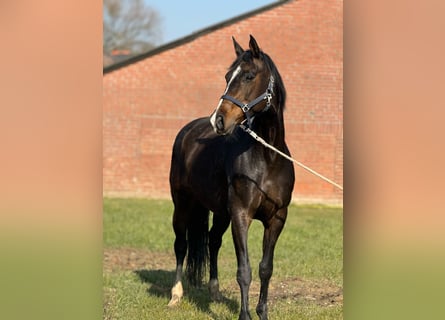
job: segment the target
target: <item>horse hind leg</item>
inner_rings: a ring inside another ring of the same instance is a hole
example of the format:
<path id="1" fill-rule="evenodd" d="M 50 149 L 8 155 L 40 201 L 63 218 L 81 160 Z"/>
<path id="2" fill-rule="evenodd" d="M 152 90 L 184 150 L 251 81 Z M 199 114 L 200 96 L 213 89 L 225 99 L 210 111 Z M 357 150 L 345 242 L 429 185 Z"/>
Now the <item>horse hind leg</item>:
<path id="1" fill-rule="evenodd" d="M 280 209 L 269 223 L 265 227 L 263 239 L 263 256 L 259 266 L 259 275 L 261 282 L 260 295 L 256 311 L 257 314 L 261 320 L 267 320 L 268 318 L 267 302 L 268 294 L 269 282 L 273 272 L 273 261 L 275 245 L 282 230 L 284 225 L 287 214 L 287 208 Z"/>
<path id="2" fill-rule="evenodd" d="M 209 245 L 210 267 L 210 271 L 209 290 L 210 298 L 214 301 L 220 301 L 223 299 L 222 295 L 219 290 L 218 273 L 218 267 L 217 263 L 219 250 L 221 246 L 222 242 L 222 237 L 228 227 L 230 223 L 230 216 L 223 214 L 217 214 L 215 213 L 213 217 L 213 224 L 209 234 Z"/>
<path id="3" fill-rule="evenodd" d="M 189 284 L 193 286 L 199 286 L 206 269 L 209 258 L 208 247 L 208 218 L 209 212 L 206 208 L 187 196 L 174 196 L 175 209 L 173 217 L 173 226 L 176 237 L 174 246 L 176 258 L 176 274 L 175 283 L 171 292 L 173 294 L 168 306 L 174 306 L 178 304 L 183 296 L 182 280 L 184 260 L 187 254 L 186 274 Z"/>
<path id="4" fill-rule="evenodd" d="M 175 208 L 173 216 L 173 228 L 176 236 L 174 244 L 174 248 L 176 259 L 176 271 L 175 282 L 173 287 L 171 291 L 171 299 L 167 306 L 172 307 L 178 305 L 181 300 L 183 296 L 182 276 L 183 272 L 183 265 L 187 250 L 186 227 L 186 211 L 182 210 L 175 205 Z"/>

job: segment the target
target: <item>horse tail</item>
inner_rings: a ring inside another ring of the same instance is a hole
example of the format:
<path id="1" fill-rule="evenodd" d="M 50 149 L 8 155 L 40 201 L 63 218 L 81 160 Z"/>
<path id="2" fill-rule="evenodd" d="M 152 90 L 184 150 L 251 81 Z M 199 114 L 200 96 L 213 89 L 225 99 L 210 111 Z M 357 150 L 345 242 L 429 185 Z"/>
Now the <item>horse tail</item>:
<path id="1" fill-rule="evenodd" d="M 188 249 L 186 271 L 186 275 L 190 284 L 194 286 L 199 286 L 202 282 L 202 280 L 206 272 L 207 267 L 209 263 L 209 253 L 208 249 L 209 235 L 209 211 L 202 207 L 192 212 L 193 216 L 189 221 L 187 228 L 187 239 Z"/>

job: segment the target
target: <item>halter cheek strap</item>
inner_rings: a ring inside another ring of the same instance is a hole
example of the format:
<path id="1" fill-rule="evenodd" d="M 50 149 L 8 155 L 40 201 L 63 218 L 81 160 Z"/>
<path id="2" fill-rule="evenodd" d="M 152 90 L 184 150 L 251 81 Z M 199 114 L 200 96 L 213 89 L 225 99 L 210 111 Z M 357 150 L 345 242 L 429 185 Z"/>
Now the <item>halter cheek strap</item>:
<path id="1" fill-rule="evenodd" d="M 261 112 L 265 112 L 270 109 L 273 92 L 274 80 L 273 76 L 270 76 L 268 87 L 266 91 L 261 95 L 250 102 L 245 104 L 229 95 L 225 94 L 221 96 L 221 99 L 228 100 L 234 104 L 241 108 L 247 120 L 248 127 L 251 127 L 252 122 L 254 117 L 253 110 L 251 112 L 251 109 L 262 101 L 267 100 L 265 108 Z"/>

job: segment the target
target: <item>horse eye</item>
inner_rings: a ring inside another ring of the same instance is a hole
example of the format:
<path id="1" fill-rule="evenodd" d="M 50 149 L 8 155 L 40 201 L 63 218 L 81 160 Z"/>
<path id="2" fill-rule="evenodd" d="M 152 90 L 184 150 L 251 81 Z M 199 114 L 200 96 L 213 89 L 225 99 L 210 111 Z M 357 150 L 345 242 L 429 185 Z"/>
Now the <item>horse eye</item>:
<path id="1" fill-rule="evenodd" d="M 245 79 L 246 81 L 250 81 L 254 79 L 255 78 L 255 74 L 248 72 L 250 73 L 248 73 L 245 75 Z"/>

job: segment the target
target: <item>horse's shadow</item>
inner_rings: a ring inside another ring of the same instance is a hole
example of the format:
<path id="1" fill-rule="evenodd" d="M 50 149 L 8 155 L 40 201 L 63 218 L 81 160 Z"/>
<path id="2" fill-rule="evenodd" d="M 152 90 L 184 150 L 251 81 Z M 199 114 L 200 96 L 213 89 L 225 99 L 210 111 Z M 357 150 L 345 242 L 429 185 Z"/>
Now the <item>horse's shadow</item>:
<path id="1" fill-rule="evenodd" d="M 171 288 L 175 278 L 175 271 L 153 270 L 141 269 L 143 270 L 136 270 L 135 273 L 139 277 L 141 281 L 149 285 L 147 289 L 147 294 L 155 296 L 165 298 L 166 302 L 166 307 L 170 296 Z M 218 319 L 218 316 L 213 313 L 210 308 L 211 301 L 207 286 L 197 287 L 191 287 L 184 283 L 184 298 L 190 300 L 201 311 L 211 315 L 213 319 Z M 224 297 L 219 303 L 225 304 L 232 313 L 236 314 L 239 308 L 239 304 L 236 300 Z"/>

